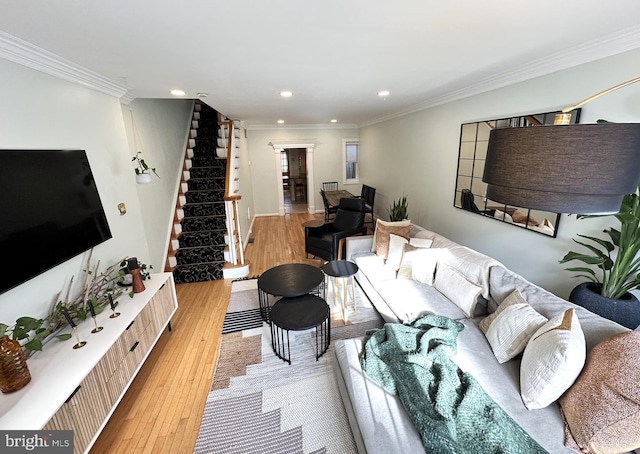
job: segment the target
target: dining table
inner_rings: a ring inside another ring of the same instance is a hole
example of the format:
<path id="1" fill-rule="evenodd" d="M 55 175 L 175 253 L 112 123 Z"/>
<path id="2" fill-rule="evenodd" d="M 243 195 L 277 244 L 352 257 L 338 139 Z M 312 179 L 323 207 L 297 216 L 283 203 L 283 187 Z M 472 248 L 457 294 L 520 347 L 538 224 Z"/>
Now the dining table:
<path id="1" fill-rule="evenodd" d="M 326 191 L 325 194 L 330 207 L 338 207 L 341 198 L 354 198 L 355 196 L 346 190 L 338 190 L 336 191 Z"/>

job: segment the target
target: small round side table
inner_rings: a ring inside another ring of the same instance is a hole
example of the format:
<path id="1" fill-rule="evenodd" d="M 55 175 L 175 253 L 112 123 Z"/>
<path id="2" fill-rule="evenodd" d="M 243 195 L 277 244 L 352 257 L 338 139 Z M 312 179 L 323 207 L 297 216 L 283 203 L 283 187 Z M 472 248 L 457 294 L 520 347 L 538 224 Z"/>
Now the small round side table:
<path id="1" fill-rule="evenodd" d="M 345 260 L 334 260 L 326 263 L 321 268 L 332 284 L 334 295 L 334 305 L 338 304 L 339 285 L 342 280 L 342 290 L 341 294 L 343 318 L 346 322 L 348 319 L 348 287 L 351 286 L 351 296 L 354 313 L 356 309 L 355 287 L 354 276 L 358 271 L 358 266 L 353 262 Z"/>

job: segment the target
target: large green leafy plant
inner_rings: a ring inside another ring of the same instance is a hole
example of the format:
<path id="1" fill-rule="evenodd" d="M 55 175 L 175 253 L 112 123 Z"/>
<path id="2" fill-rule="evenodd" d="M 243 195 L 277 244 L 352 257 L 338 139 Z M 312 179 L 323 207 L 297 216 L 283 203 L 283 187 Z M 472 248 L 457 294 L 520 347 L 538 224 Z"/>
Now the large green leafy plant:
<path id="1" fill-rule="evenodd" d="M 584 235 L 577 235 L 587 241 L 572 240 L 591 252 L 582 253 L 571 251 L 566 254 L 560 263 L 576 260 L 597 268 L 599 272 L 590 267 L 577 267 L 565 268 L 569 271 L 580 273 L 576 276 L 584 277 L 595 283 L 602 296 L 616 299 L 620 298 L 627 292 L 640 288 L 640 258 L 638 254 L 640 250 L 640 183 L 638 189 L 634 194 L 629 194 L 625 196 L 618 213 L 613 215 L 620 223 L 619 230 L 612 227 L 603 231 L 609 238 L 605 239 Z M 590 215 L 579 215 L 579 219 L 598 216 Z"/>

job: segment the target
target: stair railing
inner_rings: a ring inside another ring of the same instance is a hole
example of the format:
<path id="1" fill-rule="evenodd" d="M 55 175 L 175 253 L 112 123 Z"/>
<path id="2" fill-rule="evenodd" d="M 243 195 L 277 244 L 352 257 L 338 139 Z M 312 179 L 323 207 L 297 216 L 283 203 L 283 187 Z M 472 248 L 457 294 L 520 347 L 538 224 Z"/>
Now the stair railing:
<path id="1" fill-rule="evenodd" d="M 236 265 L 245 265 L 242 237 L 239 220 L 239 202 L 242 198 L 239 192 L 239 168 L 238 164 L 239 156 L 238 138 L 235 131 L 239 131 L 236 121 L 228 120 L 220 120 L 219 124 L 221 131 L 227 159 L 226 167 L 225 190 L 225 206 L 226 220 L 229 242 L 229 254 L 230 262 Z"/>

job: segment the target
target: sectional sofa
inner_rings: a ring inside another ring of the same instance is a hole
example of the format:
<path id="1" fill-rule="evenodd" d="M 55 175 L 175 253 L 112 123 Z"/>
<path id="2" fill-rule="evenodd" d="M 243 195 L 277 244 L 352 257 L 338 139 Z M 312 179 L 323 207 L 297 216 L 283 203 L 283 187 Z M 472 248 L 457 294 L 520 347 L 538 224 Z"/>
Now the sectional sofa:
<path id="1" fill-rule="evenodd" d="M 347 240 L 345 257 L 360 266 L 356 280 L 387 323 L 406 323 L 430 314 L 438 314 L 457 321 L 464 326 L 457 339 L 457 352 L 452 359 L 461 370 L 470 373 L 492 399 L 532 438 L 545 450 L 552 453 L 571 453 L 565 445 L 565 424 L 560 402 L 570 428 L 567 444 L 580 443 L 584 452 L 640 452 L 640 371 L 638 361 L 640 335 L 564 300 L 531 283 L 493 259 L 456 243 L 436 233 L 411 224 L 379 224 L 375 236 L 353 237 Z M 336 376 L 358 449 L 360 453 L 408 453 L 425 452 L 425 447 L 412 419 L 399 399 L 363 372 L 363 338 L 337 341 L 335 346 Z M 606 378 L 596 376 L 603 368 L 607 371 Z M 589 399 L 589 403 L 585 409 L 579 405 Z M 523 452 L 515 447 L 507 452 Z M 597 345 L 603 345 L 600 352 L 599 360 Z M 611 349 L 622 354 L 611 354 Z"/>

